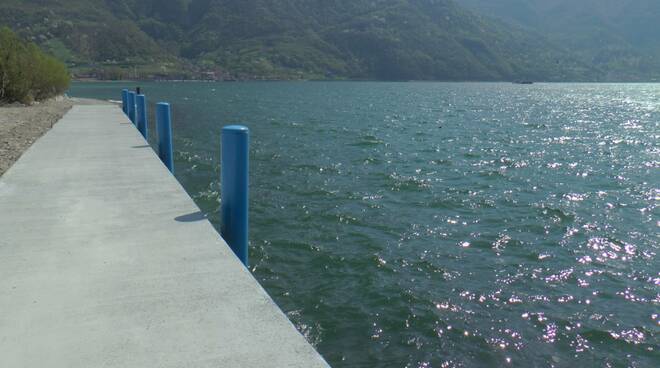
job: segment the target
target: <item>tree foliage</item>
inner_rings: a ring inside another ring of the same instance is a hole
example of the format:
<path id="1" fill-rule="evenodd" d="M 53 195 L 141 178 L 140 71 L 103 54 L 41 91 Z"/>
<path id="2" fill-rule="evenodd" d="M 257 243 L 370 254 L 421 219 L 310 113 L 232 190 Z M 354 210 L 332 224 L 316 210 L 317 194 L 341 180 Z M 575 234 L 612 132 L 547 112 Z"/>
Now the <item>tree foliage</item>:
<path id="1" fill-rule="evenodd" d="M 65 65 L 53 57 L 44 53 L 33 43 L 26 42 L 22 40 L 6 27 L 1 27 L 0 32 L 0 101 L 30 103 L 35 100 L 42 100 L 63 93 L 69 86 L 70 77 Z"/>

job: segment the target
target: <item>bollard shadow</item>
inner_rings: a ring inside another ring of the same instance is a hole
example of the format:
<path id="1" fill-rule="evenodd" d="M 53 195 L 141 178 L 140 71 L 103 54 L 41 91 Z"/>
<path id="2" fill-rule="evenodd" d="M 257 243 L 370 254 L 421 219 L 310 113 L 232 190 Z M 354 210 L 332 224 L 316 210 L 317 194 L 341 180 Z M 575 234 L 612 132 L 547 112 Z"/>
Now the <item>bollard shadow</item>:
<path id="1" fill-rule="evenodd" d="M 176 217 L 175 220 L 178 222 L 186 222 L 186 223 L 206 220 L 208 219 L 207 215 L 200 211 Z"/>
<path id="2" fill-rule="evenodd" d="M 148 145 L 143 145 L 133 146 L 130 148 L 136 148 L 134 149 L 143 148 L 150 148 L 151 146 L 147 144 Z"/>

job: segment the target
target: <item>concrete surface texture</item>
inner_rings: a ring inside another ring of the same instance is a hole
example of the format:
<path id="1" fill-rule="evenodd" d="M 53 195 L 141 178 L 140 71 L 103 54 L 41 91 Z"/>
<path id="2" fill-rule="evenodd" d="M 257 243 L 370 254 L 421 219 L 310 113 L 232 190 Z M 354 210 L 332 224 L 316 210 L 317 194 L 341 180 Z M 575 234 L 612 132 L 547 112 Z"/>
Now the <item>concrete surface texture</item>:
<path id="1" fill-rule="evenodd" d="M 35 103 L 30 106 L 18 105 L 0 106 L 0 177 L 10 167 L 16 162 L 23 152 L 29 148 L 34 142 L 46 132 L 71 108 L 74 103 L 71 99 L 65 98 L 60 96 L 46 101 Z"/>
<path id="2" fill-rule="evenodd" d="M 208 221 L 197 215 L 200 211 L 118 107 L 110 105 L 76 106 L 50 131 L 34 144 L 0 179 L 0 366 L 16 368 L 29 367 L 73 368 L 80 367 L 327 367 L 327 363 L 305 340 L 233 254 Z"/>

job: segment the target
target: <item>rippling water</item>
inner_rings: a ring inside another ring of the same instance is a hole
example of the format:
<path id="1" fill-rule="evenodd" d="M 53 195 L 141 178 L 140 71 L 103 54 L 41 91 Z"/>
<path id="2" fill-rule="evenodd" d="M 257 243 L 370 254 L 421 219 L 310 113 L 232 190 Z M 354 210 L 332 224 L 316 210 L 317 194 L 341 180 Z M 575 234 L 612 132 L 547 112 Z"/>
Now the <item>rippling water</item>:
<path id="1" fill-rule="evenodd" d="M 660 367 L 660 271 L 659 252 L 660 148 L 660 85 L 541 85 L 412 83 L 147 83 L 141 85 L 150 98 L 173 103 L 177 178 L 218 228 L 220 127 L 232 123 L 245 123 L 252 130 L 251 267 L 257 278 L 297 326 L 334 367 L 575 367 Z M 118 98 L 121 83 L 74 84 L 72 96 Z"/>

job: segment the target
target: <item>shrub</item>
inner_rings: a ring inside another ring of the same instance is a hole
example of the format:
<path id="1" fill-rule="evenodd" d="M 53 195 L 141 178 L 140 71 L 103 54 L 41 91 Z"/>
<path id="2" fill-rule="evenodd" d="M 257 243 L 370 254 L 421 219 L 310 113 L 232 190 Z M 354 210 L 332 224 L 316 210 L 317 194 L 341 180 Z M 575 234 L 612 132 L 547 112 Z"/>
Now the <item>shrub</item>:
<path id="1" fill-rule="evenodd" d="M 68 89 L 70 77 L 65 65 L 51 56 L 44 53 L 33 43 L 23 41 L 8 28 L 4 27 L 0 29 L 0 102 L 15 102 L 30 103 L 35 100 L 41 100 L 61 94 Z"/>

